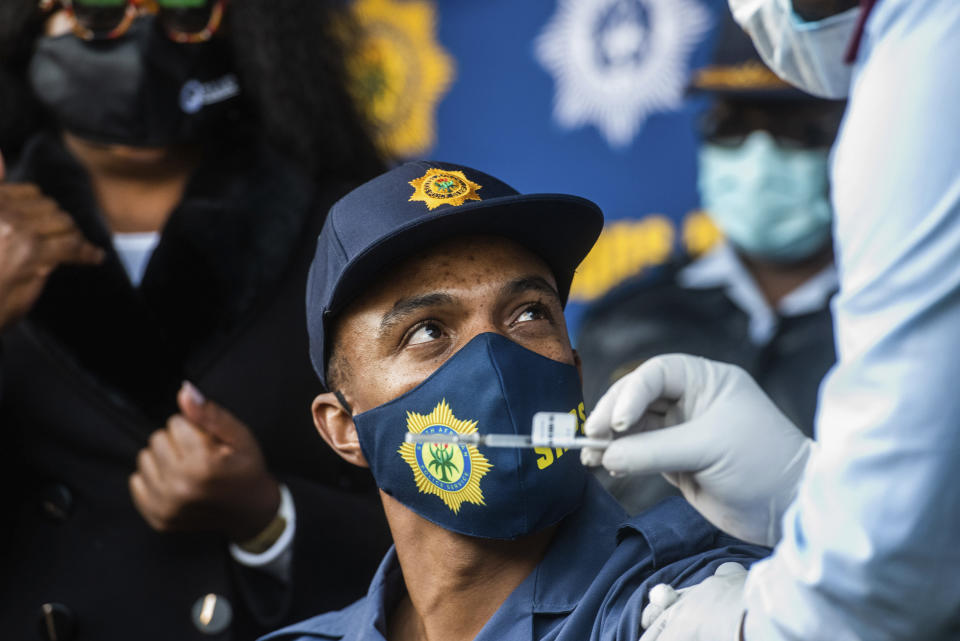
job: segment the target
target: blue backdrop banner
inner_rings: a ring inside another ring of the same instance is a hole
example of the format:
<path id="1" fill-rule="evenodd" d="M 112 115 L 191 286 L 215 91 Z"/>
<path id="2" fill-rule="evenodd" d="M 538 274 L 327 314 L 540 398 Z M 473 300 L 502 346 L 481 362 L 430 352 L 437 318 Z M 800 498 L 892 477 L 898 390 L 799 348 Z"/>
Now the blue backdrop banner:
<path id="1" fill-rule="evenodd" d="M 369 37 L 353 64 L 358 88 L 380 127 L 381 144 L 400 158 L 422 157 L 471 165 L 505 180 L 521 191 L 573 193 L 592 199 L 604 209 L 607 223 L 603 236 L 578 272 L 567 313 L 574 334 L 584 307 L 626 277 L 681 251 L 697 253 L 715 241 L 717 233 L 698 210 L 695 176 L 696 117 L 705 104 L 686 95 L 691 70 L 707 64 L 725 0 L 439 0 L 355 0 L 354 8 Z"/>

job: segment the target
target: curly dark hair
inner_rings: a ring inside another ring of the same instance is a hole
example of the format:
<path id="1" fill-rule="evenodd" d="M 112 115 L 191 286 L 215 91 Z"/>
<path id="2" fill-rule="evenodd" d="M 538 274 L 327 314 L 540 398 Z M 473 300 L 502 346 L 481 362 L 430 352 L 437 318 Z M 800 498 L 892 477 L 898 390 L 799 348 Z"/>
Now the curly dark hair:
<path id="1" fill-rule="evenodd" d="M 359 35 L 343 0 L 234 0 L 229 4 L 224 34 L 230 45 L 247 104 L 239 130 L 256 131 L 298 162 L 311 174 L 363 180 L 381 172 L 385 162 L 376 149 L 370 126 L 349 93 L 344 52 L 352 50 Z M 1 0 L 0 5 L 0 149 L 12 157 L 27 139 L 40 128 L 51 126 L 38 107 L 25 79 L 26 68 L 43 24 L 36 0 Z"/>

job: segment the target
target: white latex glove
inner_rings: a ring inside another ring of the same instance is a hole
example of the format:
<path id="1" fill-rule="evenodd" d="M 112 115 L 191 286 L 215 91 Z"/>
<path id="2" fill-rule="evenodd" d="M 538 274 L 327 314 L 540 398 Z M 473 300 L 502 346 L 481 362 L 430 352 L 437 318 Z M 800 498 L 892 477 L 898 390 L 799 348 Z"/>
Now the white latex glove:
<path id="1" fill-rule="evenodd" d="M 607 438 L 632 428 L 640 432 L 620 437 L 604 450 L 584 449 L 581 454 L 584 465 L 602 465 L 612 473 L 663 474 L 703 516 L 720 529 L 743 540 L 772 547 L 779 540 L 781 516 L 792 501 L 813 444 L 775 406 L 746 372 L 735 366 L 686 355 L 676 354 L 654 357 L 617 382 L 604 394 L 583 427 L 588 438 Z M 655 411 L 667 403 L 666 414 Z"/>
<path id="2" fill-rule="evenodd" d="M 639 641 L 742 641 L 742 625 L 745 614 L 743 595 L 747 572 L 739 563 L 729 562 L 721 565 L 716 569 L 715 574 L 696 586 L 677 590 L 666 584 L 658 584 L 651 589 L 648 597 L 649 603 L 641 613 L 642 626 L 646 629 Z"/>

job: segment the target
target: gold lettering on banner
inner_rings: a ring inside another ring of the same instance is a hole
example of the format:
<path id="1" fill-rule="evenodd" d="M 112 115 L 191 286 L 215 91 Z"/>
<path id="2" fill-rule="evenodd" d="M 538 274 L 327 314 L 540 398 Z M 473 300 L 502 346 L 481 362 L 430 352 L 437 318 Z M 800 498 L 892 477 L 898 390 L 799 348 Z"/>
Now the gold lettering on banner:
<path id="1" fill-rule="evenodd" d="M 672 255 L 675 236 L 674 224 L 664 215 L 654 214 L 641 219 L 612 222 L 603 232 L 591 251 L 578 268 L 571 287 L 570 300 L 585 302 L 597 299 L 623 280 L 647 267 L 664 263 Z"/>

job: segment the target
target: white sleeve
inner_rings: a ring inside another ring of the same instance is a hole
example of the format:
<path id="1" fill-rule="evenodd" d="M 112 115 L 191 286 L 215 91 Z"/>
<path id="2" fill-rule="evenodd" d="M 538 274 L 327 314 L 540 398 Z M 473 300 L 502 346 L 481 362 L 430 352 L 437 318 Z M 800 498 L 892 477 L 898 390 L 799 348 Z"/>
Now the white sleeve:
<path id="1" fill-rule="evenodd" d="M 839 361 L 822 385 L 817 430 L 820 451 L 809 463 L 797 499 L 783 519 L 783 538 L 771 558 L 754 566 L 747 581 L 747 640 L 874 640 L 935 638 L 947 619 L 960 615 L 960 464 L 960 74 L 960 3 L 956 0 L 880 0 L 869 20 L 853 78 L 850 105 L 833 158 L 835 232 L 842 289 L 833 302 Z"/>
<path id="2" fill-rule="evenodd" d="M 259 554 L 253 554 L 232 543 L 229 546 L 231 556 L 239 563 L 245 566 L 258 569 L 268 573 L 284 583 L 289 584 L 291 580 L 291 568 L 293 553 L 293 544 L 296 527 L 296 515 L 294 503 L 290 492 L 286 485 L 280 484 L 281 502 L 278 512 L 286 521 L 286 527 L 280 536 L 271 547 Z"/>

